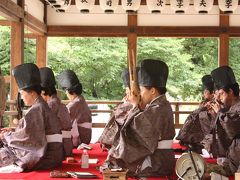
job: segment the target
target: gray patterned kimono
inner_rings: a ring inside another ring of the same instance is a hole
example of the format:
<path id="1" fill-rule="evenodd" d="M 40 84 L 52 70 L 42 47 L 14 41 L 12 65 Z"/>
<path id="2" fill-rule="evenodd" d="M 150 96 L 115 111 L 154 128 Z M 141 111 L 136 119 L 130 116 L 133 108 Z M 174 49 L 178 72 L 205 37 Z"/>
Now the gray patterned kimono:
<path id="1" fill-rule="evenodd" d="M 21 167 L 25 170 L 42 169 L 46 169 L 54 167 L 60 164 L 62 159 L 62 143 L 48 143 L 47 140 L 46 135 L 55 134 L 60 132 L 60 124 L 57 123 L 55 116 L 52 116 L 51 111 L 45 101 L 40 97 L 38 97 L 35 102 L 30 108 L 27 112 L 22 119 L 20 119 L 18 127 L 14 131 L 5 133 L 2 141 L 4 146 L 0 150 L 0 165 L 1 167 L 9 165 L 14 163 Z"/>
<path id="2" fill-rule="evenodd" d="M 57 116 L 61 123 L 62 128 L 63 144 L 65 155 L 66 156 L 68 156 L 72 154 L 73 144 L 72 145 L 71 132 L 71 128 L 72 128 L 70 116 L 68 110 L 64 104 L 62 103 L 61 102 L 59 98 L 55 95 L 53 95 L 52 97 L 51 95 L 49 102 L 48 100 L 48 104 L 53 113 Z"/>
<path id="3" fill-rule="evenodd" d="M 70 114 L 71 122 L 73 125 L 74 121 L 76 121 L 78 126 L 79 138 L 76 143 L 74 140 L 73 145 L 76 146 L 77 146 L 82 143 L 89 144 L 91 140 L 92 126 L 92 121 L 91 112 L 83 96 L 81 95 L 77 97 L 67 105 L 68 110 Z"/>
<path id="4" fill-rule="evenodd" d="M 37 103 L 39 103 L 39 110 L 40 112 L 43 116 L 45 127 L 45 133 L 47 141 L 47 147 L 46 151 L 44 155 L 37 164 L 35 168 L 33 169 L 48 169 L 61 165 L 63 157 L 63 147 L 61 129 L 62 129 L 61 124 L 59 120 L 55 114 L 53 114 L 47 103 L 40 97 L 37 99 Z"/>
<path id="5" fill-rule="evenodd" d="M 240 99 L 238 99 L 238 101 L 233 105 L 231 107 L 227 112 L 220 112 L 219 115 L 219 120 L 222 127 L 229 141 L 222 143 L 228 143 L 226 146 L 228 145 L 228 147 L 226 155 L 226 159 L 224 163 L 223 164 L 225 168 L 226 169 L 230 169 L 232 173 L 227 175 L 233 175 L 235 172 L 240 171 Z"/>
<path id="6" fill-rule="evenodd" d="M 175 164 L 174 153 L 172 147 L 172 141 L 174 137 L 175 133 L 174 123 L 173 118 L 173 113 L 170 104 L 167 100 L 165 95 L 161 95 L 155 99 L 149 104 L 146 107 L 142 112 L 137 108 L 133 109 L 130 111 L 127 119 L 120 132 L 120 138 L 117 144 L 117 140 L 112 147 L 109 152 L 112 159 L 111 161 L 116 161 L 119 166 L 126 168 L 129 170 L 128 172 L 130 176 L 154 176 L 169 175 L 173 172 Z"/>
<path id="7" fill-rule="evenodd" d="M 188 145 L 188 144 L 192 145 L 193 150 L 199 152 L 197 153 L 201 153 L 201 150 L 203 147 L 209 151 L 209 147 L 212 141 L 213 140 L 208 138 L 210 133 L 211 133 L 211 125 L 214 121 L 214 117 L 209 113 L 207 108 L 203 106 L 200 106 L 200 107 L 192 112 L 187 118 L 177 137 L 175 139 L 180 140 L 180 144 L 184 145 Z"/>
<path id="8" fill-rule="evenodd" d="M 127 102 L 122 102 L 124 103 L 120 103 L 117 107 L 115 107 L 111 115 L 110 119 L 105 127 L 103 132 L 99 139 L 98 140 L 101 144 L 105 144 L 103 145 L 108 148 L 112 146 L 114 140 L 116 135 L 120 132 L 119 131 L 124 123 L 128 116 L 128 112 L 131 110 L 132 106 L 131 104 Z"/>

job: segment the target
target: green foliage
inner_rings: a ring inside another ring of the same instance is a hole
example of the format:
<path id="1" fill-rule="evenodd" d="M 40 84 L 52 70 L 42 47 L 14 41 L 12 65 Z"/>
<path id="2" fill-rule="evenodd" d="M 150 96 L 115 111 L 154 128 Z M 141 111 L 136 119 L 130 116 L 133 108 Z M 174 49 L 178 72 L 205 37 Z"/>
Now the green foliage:
<path id="1" fill-rule="evenodd" d="M 53 70 L 56 76 L 62 71 L 66 69 L 70 69 L 76 72 L 83 85 L 84 95 L 88 99 L 107 99 L 111 100 L 118 99 L 122 99 L 124 91 L 121 78 L 121 73 L 123 68 L 127 67 L 127 38 L 64 38 L 58 38 L 48 37 L 48 64 Z M 160 59 L 166 62 L 169 67 L 169 76 L 167 84 L 168 94 L 173 100 L 185 101 L 200 100 L 201 96 L 201 77 L 206 74 L 210 74 L 211 71 L 218 66 L 218 38 L 138 38 L 138 44 L 137 55 L 138 64 L 144 59 Z M 0 34 L 1 39 L 0 44 L 0 65 L 3 71 L 4 75 L 8 75 L 10 67 L 10 27 L 0 27 Z M 240 50 L 240 43 L 239 39 L 233 38 L 230 44 L 230 64 L 233 69 L 239 82 L 240 74 L 239 70 L 240 68 L 239 58 Z M 35 62 L 36 52 L 36 40 L 32 39 L 25 39 L 25 44 L 24 48 L 25 58 L 24 62 Z"/>
<path id="2" fill-rule="evenodd" d="M 26 39 L 25 37 L 24 42 L 24 62 L 27 63 L 35 63 L 36 61 L 36 40 L 34 39 Z"/>
<path id="3" fill-rule="evenodd" d="M 240 39 L 238 38 L 232 38 L 230 42 L 230 51 L 229 53 L 230 57 L 230 61 L 229 63 L 233 70 L 236 78 L 238 83 L 240 83 L 240 70 L 239 72 L 240 66 L 240 56 L 239 58 L 240 54 Z"/>
<path id="4" fill-rule="evenodd" d="M 1 39 L 0 44 L 0 66 L 4 75 L 9 75 L 10 73 L 10 46 L 11 48 L 10 41 L 10 27 L 4 26 L 2 27 L 0 27 L 0 35 Z M 30 62 L 34 63 L 36 58 L 36 40 L 32 39 L 24 39 L 24 62 Z"/>
<path id="5" fill-rule="evenodd" d="M 2 26 L 4 27 L 0 27 L 0 35 L 1 39 L 0 44 L 0 65 L 3 75 L 7 75 L 9 74 L 10 66 L 10 28 L 6 26 Z"/>
<path id="6" fill-rule="evenodd" d="M 48 61 L 50 66 L 54 71 L 57 74 L 66 69 L 70 69 L 76 72 L 79 78 L 82 83 L 86 98 L 89 99 L 122 99 L 122 83 L 120 75 L 123 68 L 127 63 L 126 56 L 127 48 L 127 43 L 125 38 L 49 38 L 49 46 Z"/>
<path id="7" fill-rule="evenodd" d="M 146 59 L 151 58 L 156 59 L 160 59 L 167 63 L 169 67 L 169 77 L 167 87 L 170 96 L 172 96 L 176 100 L 200 100 L 201 96 L 201 80 L 202 76 L 211 72 L 211 70 L 217 67 L 217 39 L 197 38 L 139 38 L 138 43 L 138 59 L 140 64 L 142 59 Z"/>
<path id="8" fill-rule="evenodd" d="M 184 99 L 182 100 L 191 100 L 195 99 L 200 100 L 201 96 L 201 77 L 207 74 L 210 74 L 213 69 L 217 68 L 218 64 L 218 39 L 216 38 L 185 38 L 182 44 L 183 46 L 183 51 L 191 56 L 190 61 L 192 67 L 189 69 L 184 68 L 184 65 L 180 68 L 185 71 L 185 70 L 189 71 L 188 77 L 186 81 L 183 83 L 185 85 L 180 89 L 182 90 L 181 94 L 183 94 L 182 98 Z M 190 99 L 187 97 L 191 97 Z M 197 96 L 195 95 L 200 94 Z"/>

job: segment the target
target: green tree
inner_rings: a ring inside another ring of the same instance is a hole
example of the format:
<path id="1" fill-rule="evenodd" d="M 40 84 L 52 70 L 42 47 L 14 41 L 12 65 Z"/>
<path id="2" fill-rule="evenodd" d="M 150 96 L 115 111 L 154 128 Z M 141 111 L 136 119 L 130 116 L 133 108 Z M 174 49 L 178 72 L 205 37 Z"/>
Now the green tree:
<path id="1" fill-rule="evenodd" d="M 164 61 L 168 64 L 169 68 L 169 77 L 167 87 L 169 94 L 177 100 L 200 100 L 201 96 L 201 77 L 206 74 L 210 74 L 211 70 L 217 67 L 217 40 L 208 38 L 138 38 L 138 58 L 140 63 L 142 59 L 151 58 L 156 59 L 160 59 Z"/>
<path id="2" fill-rule="evenodd" d="M 236 78 L 239 84 L 240 82 L 240 70 L 239 72 L 240 66 L 240 38 L 232 38 L 230 41 L 230 53 L 229 51 L 230 58 L 229 63 L 233 70 Z"/>
<path id="3" fill-rule="evenodd" d="M 182 88 L 183 92 L 191 91 L 189 92 L 192 94 L 195 99 L 200 100 L 201 95 L 201 77 L 207 74 L 210 74 L 212 70 L 218 67 L 218 39 L 216 38 L 184 38 L 183 45 L 183 51 L 191 56 L 190 60 L 192 65 L 193 65 L 191 69 L 188 70 L 191 71 L 191 75 L 189 76 L 187 81 L 185 81 L 185 86 Z M 181 70 L 185 70 L 184 66 Z M 197 96 L 197 94 L 200 94 L 200 96 Z"/>
<path id="4" fill-rule="evenodd" d="M 127 67 L 127 38 L 121 38 L 61 38 L 48 38 L 48 64 L 54 71 L 56 76 L 65 69 L 70 69 L 76 72 L 83 85 L 84 95 L 88 99 L 121 99 L 123 95 L 123 87 L 120 75 L 123 68 Z M 169 67 L 169 77 L 167 87 L 169 95 L 175 99 L 172 100 L 184 100 L 188 101 L 195 100 L 200 100 L 201 94 L 201 77 L 206 74 L 209 74 L 213 69 L 217 67 L 218 48 L 218 42 L 217 38 L 138 38 L 138 45 L 137 54 L 138 64 L 144 59 L 150 58 L 161 59 L 167 63 Z M 0 34 L 2 40 L 0 43 L 0 64 L 5 75 L 9 74 L 10 64 L 10 27 L 0 27 Z M 231 42 L 230 55 L 230 64 L 234 70 L 238 79 L 239 75 L 238 70 L 239 68 L 238 58 L 240 44 L 239 39 L 234 38 Z M 25 58 L 24 62 L 35 62 L 36 52 L 36 41 L 33 39 L 25 39 L 25 43 L 24 48 Z"/>
<path id="5" fill-rule="evenodd" d="M 123 68 L 127 63 L 126 57 L 127 47 L 126 38 L 49 38 L 49 50 L 48 59 L 49 64 L 55 72 L 57 74 L 66 69 L 70 69 L 76 72 L 79 78 L 82 83 L 87 99 L 121 99 L 123 91 L 122 85 L 122 81 L 120 75 Z M 62 63 L 67 62 L 69 63 Z"/>
<path id="6" fill-rule="evenodd" d="M 1 39 L 0 44 L 0 65 L 4 75 L 9 75 L 10 73 L 10 51 L 11 43 L 10 34 L 11 28 L 7 26 L 4 26 L 0 27 L 0 35 Z M 36 40 L 32 39 L 29 39 L 25 38 L 24 41 L 24 62 L 28 62 L 35 63 L 36 61 Z"/>
<path id="7" fill-rule="evenodd" d="M 8 75 L 9 74 L 10 66 L 10 27 L 6 26 L 2 26 L 1 28 L 0 26 L 0 35 L 1 39 L 0 44 L 0 66 L 4 75 Z"/>

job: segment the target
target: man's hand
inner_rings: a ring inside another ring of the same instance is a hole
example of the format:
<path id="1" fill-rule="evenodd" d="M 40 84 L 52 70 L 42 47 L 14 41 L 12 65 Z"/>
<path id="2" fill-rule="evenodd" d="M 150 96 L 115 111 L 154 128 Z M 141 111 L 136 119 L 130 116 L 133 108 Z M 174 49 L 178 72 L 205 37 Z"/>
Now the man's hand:
<path id="1" fill-rule="evenodd" d="M 127 95 L 127 101 L 131 103 L 133 105 L 133 109 L 135 107 L 138 107 L 139 103 L 139 97 L 138 96 L 133 94 L 134 93 L 131 93 Z"/>
<path id="2" fill-rule="evenodd" d="M 215 113 L 218 113 L 221 108 L 221 104 L 220 106 L 219 102 L 215 101 L 215 103 L 211 103 L 210 105 L 212 109 L 213 109 Z"/>
<path id="3" fill-rule="evenodd" d="M 15 128 L 7 127 L 5 128 L 1 128 L 1 134 L 7 132 L 13 131 Z"/>

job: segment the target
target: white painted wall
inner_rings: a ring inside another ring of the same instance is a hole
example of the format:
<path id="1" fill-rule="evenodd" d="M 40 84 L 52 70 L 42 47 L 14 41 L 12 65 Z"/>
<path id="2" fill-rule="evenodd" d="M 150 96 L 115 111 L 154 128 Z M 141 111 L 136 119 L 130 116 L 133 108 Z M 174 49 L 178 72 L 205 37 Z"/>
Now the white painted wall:
<path id="1" fill-rule="evenodd" d="M 39 0 L 25 0 L 25 11 L 29 13 L 36 18 L 42 22 L 43 22 L 44 12 L 44 7 L 43 3 Z"/>
<path id="2" fill-rule="evenodd" d="M 219 24 L 218 7 L 214 7 L 209 13 L 204 15 L 198 14 L 195 10 L 193 6 L 189 7 L 185 14 L 175 14 L 171 7 L 169 6 L 166 7 L 161 14 L 151 14 L 146 6 L 141 6 L 139 10 L 138 19 L 138 25 L 141 26 L 218 26 Z"/>
<path id="3" fill-rule="evenodd" d="M 218 17 L 219 10 L 218 6 L 214 6 L 210 12 L 206 15 L 201 15 L 196 12 L 193 6 L 190 6 L 186 13 L 187 14 L 175 14 L 171 7 L 167 6 L 164 11 L 160 14 L 152 14 L 146 6 L 141 6 L 138 12 L 138 25 L 141 26 L 219 26 L 219 15 Z M 54 8 L 48 6 L 48 25 L 72 25 L 99 26 L 97 25 L 106 26 L 127 26 L 127 15 L 121 6 L 118 6 L 114 14 L 104 14 L 103 10 L 98 6 L 94 6 L 89 14 L 81 14 L 74 4 L 64 13 L 60 13 L 56 12 Z"/>
<path id="4" fill-rule="evenodd" d="M 198 14 L 195 10 L 191 5 L 185 14 L 175 14 L 169 5 L 166 7 L 161 14 L 152 14 L 146 6 L 141 6 L 138 12 L 138 25 L 141 26 L 219 26 L 219 8 L 215 5 L 209 13 L 205 15 Z M 47 10 L 48 12 L 48 25 L 65 25 L 100 26 L 127 26 L 127 15 L 121 6 L 118 6 L 114 14 L 104 14 L 103 10 L 98 6 L 94 6 L 89 14 L 81 14 L 74 4 L 64 13 L 57 13 L 54 8 L 48 6 Z M 32 15 L 38 19 L 43 22 L 44 11 L 44 5 L 38 0 L 25 0 L 25 10 Z M 230 17 L 230 26 L 240 26 L 240 5 L 237 10 Z M 17 0 L 11 0 L 16 3 Z"/>
<path id="5" fill-rule="evenodd" d="M 48 21 L 48 25 L 75 25 L 96 26 L 122 26 L 126 26 L 127 24 L 127 15 L 120 6 L 116 9 L 116 13 L 112 14 L 104 14 L 100 6 L 94 6 L 92 10 L 91 10 L 89 14 L 84 14 L 80 13 L 80 12 L 75 5 L 71 5 L 69 9 L 64 13 L 57 13 L 53 7 L 48 6 Z"/>
<path id="6" fill-rule="evenodd" d="M 230 16 L 230 26 L 240 26 L 240 6 L 238 6 L 237 10 L 231 15 Z"/>
<path id="7" fill-rule="evenodd" d="M 12 1 L 17 4 L 17 0 L 10 0 Z"/>

